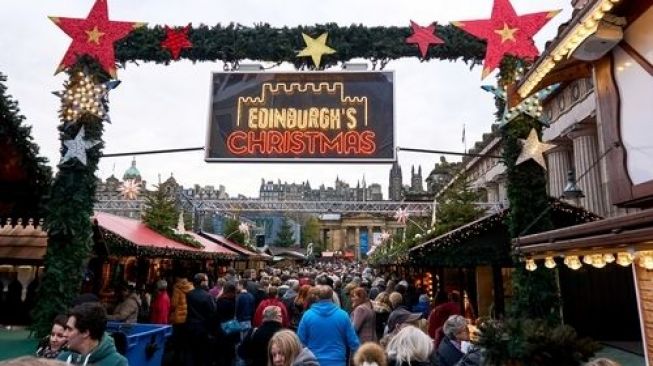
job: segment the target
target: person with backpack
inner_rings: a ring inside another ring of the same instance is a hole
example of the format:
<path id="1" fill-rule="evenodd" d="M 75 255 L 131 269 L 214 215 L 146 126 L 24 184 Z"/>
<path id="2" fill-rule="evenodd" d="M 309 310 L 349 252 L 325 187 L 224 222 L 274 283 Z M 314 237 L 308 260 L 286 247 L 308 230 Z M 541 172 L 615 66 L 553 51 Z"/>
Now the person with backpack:
<path id="1" fill-rule="evenodd" d="M 276 332 L 282 329 L 282 316 L 281 309 L 277 306 L 268 306 L 263 311 L 263 321 L 260 327 L 256 328 L 251 328 L 239 346 L 237 352 L 239 357 L 244 361 L 247 366 L 265 365 L 267 361 L 267 353 L 269 341 Z"/>

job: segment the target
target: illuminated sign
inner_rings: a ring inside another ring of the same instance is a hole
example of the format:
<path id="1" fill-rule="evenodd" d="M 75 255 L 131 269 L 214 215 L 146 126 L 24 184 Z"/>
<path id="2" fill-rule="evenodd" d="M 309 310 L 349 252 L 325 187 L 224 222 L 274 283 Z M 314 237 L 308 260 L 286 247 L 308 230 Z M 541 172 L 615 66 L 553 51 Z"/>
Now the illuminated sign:
<path id="1" fill-rule="evenodd" d="M 213 73 L 212 95 L 206 151 L 206 161 L 241 161 L 354 162 L 390 162 L 395 160 L 394 127 L 394 89 L 392 72 L 304 72 L 273 73 L 262 72 L 258 73 Z"/>

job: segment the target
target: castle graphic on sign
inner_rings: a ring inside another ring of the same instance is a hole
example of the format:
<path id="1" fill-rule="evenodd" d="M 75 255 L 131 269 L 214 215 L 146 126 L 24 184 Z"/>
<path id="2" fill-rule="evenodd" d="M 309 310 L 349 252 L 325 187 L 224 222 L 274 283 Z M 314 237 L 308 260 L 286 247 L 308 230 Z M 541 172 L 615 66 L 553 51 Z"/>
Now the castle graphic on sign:
<path id="1" fill-rule="evenodd" d="M 343 126 L 349 130 L 355 130 L 360 122 L 364 126 L 368 126 L 368 98 L 364 96 L 346 96 L 343 82 L 323 82 L 317 83 L 311 82 L 301 83 L 297 82 L 287 83 L 280 82 L 278 83 L 262 83 L 261 88 L 261 95 L 253 97 L 249 96 L 242 96 L 238 98 L 236 126 L 247 126 L 251 129 L 275 129 L 298 130 L 316 129 L 327 130 L 340 130 Z M 294 100 L 300 97 L 311 97 L 313 102 L 319 101 L 320 105 L 310 105 Z M 281 97 L 285 103 L 280 102 Z"/>

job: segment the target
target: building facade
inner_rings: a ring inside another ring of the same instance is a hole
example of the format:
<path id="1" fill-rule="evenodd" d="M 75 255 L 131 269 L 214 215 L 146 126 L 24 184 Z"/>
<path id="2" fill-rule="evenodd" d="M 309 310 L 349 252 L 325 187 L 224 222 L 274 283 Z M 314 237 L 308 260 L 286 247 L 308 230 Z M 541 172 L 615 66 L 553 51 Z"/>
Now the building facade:
<path id="1" fill-rule="evenodd" d="M 337 176 L 334 187 L 327 187 L 321 184 L 318 188 L 313 189 L 308 181 L 300 183 L 294 183 L 266 181 L 262 178 L 259 193 L 259 199 L 269 201 L 379 201 L 383 200 L 381 185 L 373 183 L 368 186 L 366 182 L 365 178 L 357 183 L 356 187 L 352 187 L 347 183 L 341 180 Z"/>

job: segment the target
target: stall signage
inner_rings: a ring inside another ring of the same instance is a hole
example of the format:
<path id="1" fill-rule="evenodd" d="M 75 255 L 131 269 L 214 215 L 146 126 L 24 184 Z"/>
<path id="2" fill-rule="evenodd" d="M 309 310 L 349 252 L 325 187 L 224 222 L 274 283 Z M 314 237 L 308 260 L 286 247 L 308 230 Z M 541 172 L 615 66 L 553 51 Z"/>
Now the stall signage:
<path id="1" fill-rule="evenodd" d="M 394 74 L 390 72 L 351 72 L 227 73 L 213 73 L 210 115 L 206 151 L 206 161 L 242 161 L 263 162 L 267 161 L 300 162 L 390 162 L 395 160 L 394 111 Z"/>

